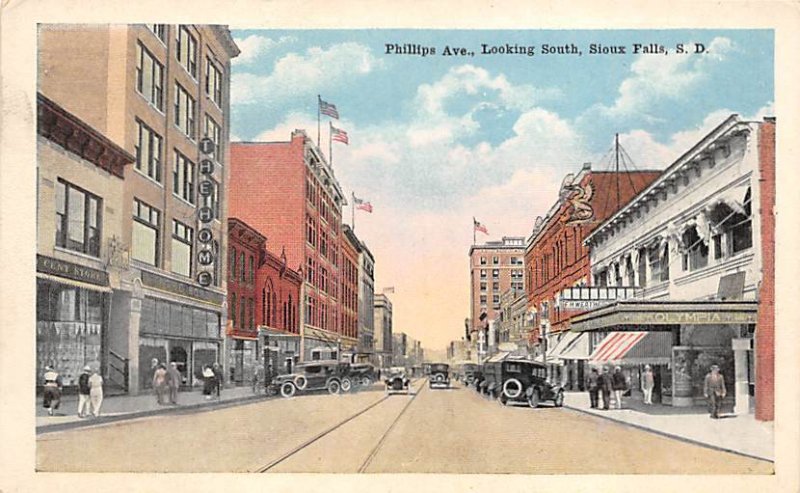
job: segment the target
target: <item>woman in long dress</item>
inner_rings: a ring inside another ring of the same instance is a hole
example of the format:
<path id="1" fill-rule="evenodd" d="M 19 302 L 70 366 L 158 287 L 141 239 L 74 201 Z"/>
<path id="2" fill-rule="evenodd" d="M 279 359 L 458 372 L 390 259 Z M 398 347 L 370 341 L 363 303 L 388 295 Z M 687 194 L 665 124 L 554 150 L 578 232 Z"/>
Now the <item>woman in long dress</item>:
<path id="1" fill-rule="evenodd" d="M 99 374 L 99 372 L 95 369 L 89 379 L 90 394 L 91 410 L 94 417 L 99 417 L 103 398 L 103 379 Z"/>
<path id="2" fill-rule="evenodd" d="M 204 381 L 203 393 L 206 397 L 206 399 L 211 399 L 213 393 L 215 388 L 215 381 L 216 379 L 215 374 L 209 365 L 205 365 L 202 374 Z"/>

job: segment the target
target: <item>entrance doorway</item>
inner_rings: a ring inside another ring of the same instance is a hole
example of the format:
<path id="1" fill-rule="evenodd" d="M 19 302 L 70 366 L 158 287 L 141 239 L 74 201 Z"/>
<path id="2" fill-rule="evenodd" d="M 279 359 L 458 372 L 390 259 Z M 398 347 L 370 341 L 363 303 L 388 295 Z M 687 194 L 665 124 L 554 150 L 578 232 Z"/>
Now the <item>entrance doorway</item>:
<path id="1" fill-rule="evenodd" d="M 170 341 L 170 352 L 169 357 L 170 363 L 176 363 L 177 368 L 181 375 L 181 386 L 184 387 L 189 385 L 189 379 L 188 370 L 191 366 L 189 363 L 189 355 L 190 353 L 184 345 L 185 344 L 177 341 Z"/>

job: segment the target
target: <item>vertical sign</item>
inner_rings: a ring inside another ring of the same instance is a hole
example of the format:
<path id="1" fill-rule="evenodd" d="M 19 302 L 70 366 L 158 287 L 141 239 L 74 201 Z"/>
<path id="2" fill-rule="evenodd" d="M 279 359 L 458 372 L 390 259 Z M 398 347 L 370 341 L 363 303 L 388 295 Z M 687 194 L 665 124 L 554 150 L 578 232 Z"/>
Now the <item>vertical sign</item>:
<path id="1" fill-rule="evenodd" d="M 210 286 L 214 281 L 214 272 L 208 270 L 216 260 L 213 248 L 213 232 L 208 225 L 214 218 L 214 209 L 206 204 L 198 209 L 197 216 L 202 225 L 197 236 L 200 246 L 197 259 L 200 269 L 197 276 L 197 282 L 204 287 Z M 204 200 L 212 195 L 214 191 L 214 185 L 210 178 L 214 170 L 214 162 L 209 156 L 213 154 L 215 147 L 214 141 L 205 136 L 199 143 L 200 152 L 204 155 L 200 162 L 199 170 L 202 178 L 198 186 L 198 193 Z"/>

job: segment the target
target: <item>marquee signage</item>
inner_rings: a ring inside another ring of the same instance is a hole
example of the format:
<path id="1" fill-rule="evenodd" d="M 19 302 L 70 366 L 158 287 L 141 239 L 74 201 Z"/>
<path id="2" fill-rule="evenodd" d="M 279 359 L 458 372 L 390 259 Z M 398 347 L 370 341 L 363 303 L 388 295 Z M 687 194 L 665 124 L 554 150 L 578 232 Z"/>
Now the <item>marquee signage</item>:
<path id="1" fill-rule="evenodd" d="M 37 265 L 36 270 L 43 273 L 57 276 L 72 280 L 85 282 L 102 286 L 109 286 L 109 278 L 107 272 L 46 256 L 42 255 L 37 255 Z"/>
<path id="2" fill-rule="evenodd" d="M 649 312 L 625 313 L 619 314 L 623 324 L 654 324 L 652 325 L 673 324 L 751 324 L 757 322 L 757 312 L 749 312 L 713 311 L 707 312 Z"/>
<path id="3" fill-rule="evenodd" d="M 201 206 L 197 212 L 198 219 L 204 226 L 199 230 L 197 238 L 201 246 L 198 250 L 197 259 L 200 266 L 208 268 L 213 265 L 216 260 L 213 248 L 213 231 L 205 225 L 214 220 L 214 210 L 208 206 Z M 215 168 L 214 162 L 206 156 L 200 162 L 199 171 L 203 178 L 198 185 L 198 193 L 204 198 L 212 195 L 214 186 L 210 178 Z M 204 287 L 210 286 L 214 281 L 213 272 L 208 270 L 200 270 L 197 275 L 197 283 Z M 199 143 L 199 147 L 202 154 L 209 155 L 213 154 L 215 147 L 214 141 L 205 136 Z"/>

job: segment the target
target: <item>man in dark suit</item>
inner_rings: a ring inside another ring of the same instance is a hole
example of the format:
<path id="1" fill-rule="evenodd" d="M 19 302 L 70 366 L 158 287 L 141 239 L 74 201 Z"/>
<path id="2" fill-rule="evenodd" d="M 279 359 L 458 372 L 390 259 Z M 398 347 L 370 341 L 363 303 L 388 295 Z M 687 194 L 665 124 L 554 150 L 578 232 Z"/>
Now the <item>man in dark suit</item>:
<path id="1" fill-rule="evenodd" d="M 612 378 L 609 372 L 608 367 L 604 367 L 602 374 L 598 378 L 598 384 L 603 400 L 603 410 L 609 410 L 610 402 L 611 398 L 612 382 Z"/>
<path id="2" fill-rule="evenodd" d="M 596 368 L 592 368 L 590 373 L 587 378 L 587 382 L 586 382 L 590 398 L 590 408 L 598 408 L 599 381 L 600 377 Z"/>
<path id="3" fill-rule="evenodd" d="M 722 401 L 726 395 L 726 389 L 723 375 L 720 373 L 718 365 L 712 365 L 711 370 L 706 376 L 704 382 L 704 396 L 709 399 L 710 415 L 711 419 L 718 419 Z"/>

